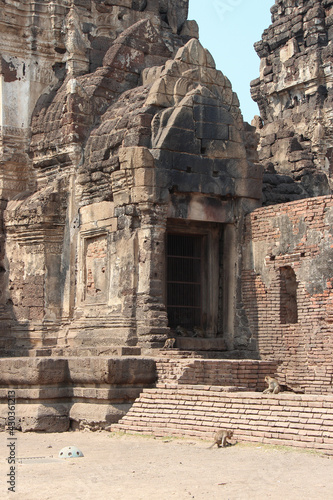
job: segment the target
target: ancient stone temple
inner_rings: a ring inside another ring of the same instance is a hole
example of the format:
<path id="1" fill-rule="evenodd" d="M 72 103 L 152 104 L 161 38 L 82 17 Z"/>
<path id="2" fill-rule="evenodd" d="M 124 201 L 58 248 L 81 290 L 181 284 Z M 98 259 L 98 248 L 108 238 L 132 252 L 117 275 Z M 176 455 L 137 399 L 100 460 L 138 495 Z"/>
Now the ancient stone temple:
<path id="1" fill-rule="evenodd" d="M 8 387 L 15 389 L 20 408 L 18 428 L 25 430 L 65 430 L 78 427 L 107 428 L 126 414 L 118 428 L 155 432 L 162 426 L 170 432 L 203 436 L 217 421 L 234 426 L 239 439 L 289 443 L 305 447 L 316 436 L 316 447 L 332 452 L 333 431 L 323 409 L 332 408 L 333 346 L 333 239 L 331 69 L 333 0 L 277 0 L 272 8 L 272 23 L 255 47 L 260 58 L 260 77 L 251 83 L 251 93 L 261 112 L 251 125 L 244 123 L 237 98 L 229 81 L 200 42 L 196 22 L 187 20 L 188 0 L 58 0 L 50 2 L 2 0 L 0 16 L 0 108 L 1 112 L 0 233 L 0 396 L 4 401 Z M 279 421 L 296 408 L 295 424 L 262 427 L 257 407 Z M 274 376 L 292 392 L 270 397 L 263 393 L 266 375 Z M 309 407 L 321 417 L 323 429 L 305 417 Z M 195 409 L 197 417 L 183 421 L 176 402 L 192 414 Z M 169 337 L 175 339 L 175 349 L 162 349 Z M 301 439 L 297 433 L 306 420 Z M 0 425 L 7 420 L 0 410 Z"/>
<path id="2" fill-rule="evenodd" d="M 31 15 L 30 9 L 37 9 L 29 26 L 18 26 L 14 38 L 10 31 L 2 55 L 2 111 L 3 219 L 5 242 L 2 246 L 1 281 L 2 348 L 11 350 L 43 347 L 104 346 L 162 346 L 170 328 L 180 325 L 189 331 L 199 328 L 220 347 L 228 340 L 230 346 L 237 335 L 233 298 L 237 292 L 238 256 L 243 215 L 260 204 L 261 169 L 257 163 L 255 130 L 243 122 L 238 100 L 228 79 L 217 69 L 211 55 L 198 42 L 195 23 L 186 21 L 187 2 L 60 2 L 34 3 L 18 7 L 6 2 L 3 8 L 19 20 Z M 4 16 L 3 31 L 13 28 Z"/>

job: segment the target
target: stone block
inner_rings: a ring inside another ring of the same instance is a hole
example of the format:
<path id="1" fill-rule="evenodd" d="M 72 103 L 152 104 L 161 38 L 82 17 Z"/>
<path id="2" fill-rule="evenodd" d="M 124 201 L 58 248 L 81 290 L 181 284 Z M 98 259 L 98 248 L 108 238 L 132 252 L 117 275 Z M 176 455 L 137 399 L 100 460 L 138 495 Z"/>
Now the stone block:
<path id="1" fill-rule="evenodd" d="M 195 127 L 193 116 L 192 108 L 185 106 L 177 106 L 172 113 L 168 121 L 168 127 L 172 127 L 176 129 L 176 134 L 178 129 L 188 130 L 192 131 Z"/>
<path id="2" fill-rule="evenodd" d="M 70 382 L 76 385 L 96 384 L 103 383 L 107 383 L 108 371 L 108 361 L 104 358 L 92 357 L 78 358 L 72 357 L 68 359 L 68 378 Z"/>
<path id="3" fill-rule="evenodd" d="M 69 410 L 70 427 L 74 430 L 83 430 L 87 428 L 94 431 L 99 430 L 110 430 L 111 424 L 118 422 L 129 410 L 133 404 L 129 403 L 101 404 L 83 403 L 74 403 Z"/>
<path id="4" fill-rule="evenodd" d="M 154 159 L 152 155 L 148 149 L 144 147 L 122 147 L 119 151 L 119 159 L 122 169 L 131 169 L 141 167 L 154 167 Z"/>
<path id="5" fill-rule="evenodd" d="M 17 414 L 22 432 L 65 432 L 69 430 L 70 421 L 69 420 L 69 412 L 68 405 L 62 404 L 46 405 L 35 403 L 37 404 L 23 405 L 17 405 Z"/>
<path id="6" fill-rule="evenodd" d="M 174 151 L 184 152 L 194 154 L 200 154 L 201 149 L 200 146 L 200 142 L 195 136 L 194 131 L 184 130 L 179 128 L 173 127 L 169 127 L 163 130 L 163 135 L 160 139 L 157 145 L 158 148 Z"/>
<path id="7" fill-rule="evenodd" d="M 204 67 L 208 65 L 212 66 L 212 60 L 211 56 L 207 61 L 207 55 L 206 51 L 202 46 L 198 40 L 192 38 L 185 46 L 180 48 L 176 54 L 175 59 L 191 64 L 199 66 L 204 66 Z"/>
<path id="8" fill-rule="evenodd" d="M 262 188 L 260 183 L 255 179 L 237 179 L 235 182 L 235 195 L 237 196 L 256 199 L 260 200 L 262 195 Z"/>
<path id="9" fill-rule="evenodd" d="M 201 192 L 207 194 L 213 194 L 221 196 L 233 196 L 235 193 L 235 189 L 234 180 L 229 176 L 225 174 L 221 173 L 220 175 L 213 180 L 209 176 L 201 175 Z"/>
<path id="10" fill-rule="evenodd" d="M 135 183 L 136 186 L 147 187 L 151 187 L 155 186 L 155 170 L 152 168 L 147 167 L 149 168 L 139 168 L 135 169 L 134 177 Z"/>
<path id="11" fill-rule="evenodd" d="M 108 362 L 107 383 L 111 385 L 144 385 L 142 386 L 153 384 L 156 380 L 156 365 L 154 359 L 144 358 L 136 358 L 124 357 L 117 359 L 109 359 Z"/>
<path id="12" fill-rule="evenodd" d="M 28 319 L 32 321 L 42 320 L 44 317 L 44 308 L 42 307 L 29 307 Z"/>
<path id="13" fill-rule="evenodd" d="M 139 129 L 128 132 L 126 134 L 123 141 L 123 146 L 126 147 L 130 147 L 141 146 L 148 147 L 150 144 L 150 129 L 146 128 L 142 128 L 144 129 Z"/>
<path id="14" fill-rule="evenodd" d="M 199 28 L 197 22 L 193 20 L 186 20 L 181 30 L 181 36 L 185 37 L 189 37 L 189 39 L 194 38 L 199 39 Z"/>
<path id="15" fill-rule="evenodd" d="M 139 187 L 133 187 L 131 190 L 131 202 L 134 203 L 140 203 L 150 201 L 154 201 L 155 199 L 155 189 L 152 187 L 147 186 L 143 187 L 141 186 Z"/>
<path id="16" fill-rule="evenodd" d="M 262 136 L 260 147 L 261 145 L 261 148 L 272 145 L 275 141 L 276 139 L 276 135 L 274 134 L 269 134 L 263 137 Z"/>
<path id="17" fill-rule="evenodd" d="M 147 106 L 157 106 L 167 108 L 171 105 L 173 104 L 173 100 L 172 95 L 168 94 L 165 90 L 165 85 L 164 88 L 164 92 L 162 91 L 161 86 L 163 85 L 160 80 L 156 82 L 155 87 L 152 87 L 148 97 L 147 96 L 146 102 Z"/>
<path id="18" fill-rule="evenodd" d="M 216 124 L 201 122 L 196 123 L 195 131 L 196 137 L 201 139 L 220 140 L 229 140 L 229 129 L 228 125 L 224 124 Z"/>
<path id="19" fill-rule="evenodd" d="M 210 106 L 218 106 L 219 104 L 218 100 L 216 97 L 212 96 L 207 96 L 200 94 L 194 94 L 193 97 L 193 102 L 194 104 L 198 104 L 203 106 L 207 105 Z"/>
<path id="20" fill-rule="evenodd" d="M 184 171 L 190 173 L 212 174 L 214 167 L 214 160 L 211 159 L 204 156 L 200 156 L 181 153 L 173 153 L 172 158 L 172 162 L 166 164 L 171 168 Z"/>
<path id="21" fill-rule="evenodd" d="M 231 159 L 246 159 L 246 152 L 245 148 L 243 144 L 229 141 L 217 140 L 211 140 L 213 141 L 202 139 L 202 147 L 204 151 L 204 154 L 212 158 Z"/>
<path id="22" fill-rule="evenodd" d="M 40 290 L 38 286 L 37 291 L 35 286 L 27 285 L 23 286 L 22 295 L 22 305 L 26 307 L 31 307 L 31 306 L 43 308 L 44 304 L 44 295 L 43 290 Z"/>
<path id="23" fill-rule="evenodd" d="M 115 205 L 118 206 L 126 205 L 130 203 L 131 203 L 130 193 L 129 192 L 124 190 L 125 191 L 122 191 L 114 192 L 113 198 L 114 198 Z"/>
<path id="24" fill-rule="evenodd" d="M 230 125 L 234 122 L 232 115 L 228 111 L 221 107 L 204 105 L 206 106 L 194 105 L 193 110 L 193 115 L 196 122 L 201 122 L 221 124 Z"/>
<path id="25" fill-rule="evenodd" d="M 200 191 L 201 181 L 201 175 L 196 173 L 191 173 L 179 171 L 173 171 L 169 178 L 172 186 L 174 186 L 177 191 L 188 193 L 192 191 L 192 192 L 196 192 Z"/>
<path id="26" fill-rule="evenodd" d="M 242 136 L 240 130 L 238 130 L 238 128 L 232 125 L 229 125 L 229 137 L 228 137 L 230 141 L 235 142 L 241 143 L 242 141 Z M 222 140 L 222 137 L 221 138 Z"/>
<path id="27" fill-rule="evenodd" d="M 267 146 L 260 148 L 259 153 L 259 160 L 261 161 L 266 160 L 272 157 L 271 146 Z"/>
<path id="28" fill-rule="evenodd" d="M 83 223 L 80 227 L 80 231 L 84 232 L 88 231 L 92 231 L 97 229 L 104 229 L 108 231 L 113 232 L 117 230 L 117 219 L 118 218 L 114 217 L 109 219 L 98 220 L 95 222 L 91 222 L 84 224 Z"/>
<path id="29" fill-rule="evenodd" d="M 117 69 L 134 73 L 139 73 L 140 69 L 144 68 L 144 54 L 142 51 L 120 44 L 113 44 L 105 56 L 103 60 L 103 66 L 109 66 L 114 67 Z"/>
<path id="30" fill-rule="evenodd" d="M 0 364 L 1 368 L 0 375 L 0 383 L 6 386 L 11 385 L 21 386 L 27 384 L 32 385 L 37 385 L 60 384 L 65 383 L 67 379 L 67 360 L 60 358 L 28 358 L 8 358 L 0 359 Z"/>

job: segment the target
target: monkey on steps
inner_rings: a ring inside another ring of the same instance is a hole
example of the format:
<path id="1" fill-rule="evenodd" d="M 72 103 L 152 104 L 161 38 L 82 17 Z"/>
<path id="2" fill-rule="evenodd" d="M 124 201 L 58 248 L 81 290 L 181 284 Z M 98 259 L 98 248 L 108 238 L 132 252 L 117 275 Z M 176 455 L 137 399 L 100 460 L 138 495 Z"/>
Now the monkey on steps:
<path id="1" fill-rule="evenodd" d="M 269 376 L 265 376 L 265 382 L 267 383 L 268 387 L 268 388 L 263 391 L 263 394 L 277 394 L 281 392 L 290 391 L 299 394 L 305 393 L 303 389 L 298 387 L 296 388 L 292 388 L 287 385 L 283 385 L 278 382 L 275 378 Z"/>
<path id="2" fill-rule="evenodd" d="M 262 392 L 265 394 L 271 393 L 274 394 L 279 394 L 277 393 L 281 392 L 281 387 L 277 380 L 276 379 L 269 376 L 265 376 L 265 380 L 268 386 L 269 387 Z"/>
<path id="3" fill-rule="evenodd" d="M 175 338 L 168 338 L 168 340 L 167 338 L 163 347 L 164 349 L 168 349 L 173 348 L 176 340 Z"/>

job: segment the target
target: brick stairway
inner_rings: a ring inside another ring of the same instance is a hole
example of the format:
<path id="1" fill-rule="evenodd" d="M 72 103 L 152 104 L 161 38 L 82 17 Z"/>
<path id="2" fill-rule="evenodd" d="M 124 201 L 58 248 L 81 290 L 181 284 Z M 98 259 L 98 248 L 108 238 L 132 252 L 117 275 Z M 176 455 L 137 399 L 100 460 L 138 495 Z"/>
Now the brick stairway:
<path id="1" fill-rule="evenodd" d="M 265 370 L 272 372 L 272 366 L 258 361 L 229 361 L 179 360 L 178 367 L 176 360 L 158 360 L 157 367 L 159 378 L 155 388 L 144 389 L 127 414 L 116 424 L 112 425 L 112 430 L 157 435 L 191 436 L 210 439 L 214 430 L 220 426 L 234 429 L 234 438 L 238 441 L 250 441 L 315 449 L 333 455 L 333 395 L 324 395 L 296 394 L 292 392 L 284 392 L 277 395 L 267 395 L 253 390 L 262 390 L 262 380 Z M 215 385 L 208 383 L 215 378 Z"/>

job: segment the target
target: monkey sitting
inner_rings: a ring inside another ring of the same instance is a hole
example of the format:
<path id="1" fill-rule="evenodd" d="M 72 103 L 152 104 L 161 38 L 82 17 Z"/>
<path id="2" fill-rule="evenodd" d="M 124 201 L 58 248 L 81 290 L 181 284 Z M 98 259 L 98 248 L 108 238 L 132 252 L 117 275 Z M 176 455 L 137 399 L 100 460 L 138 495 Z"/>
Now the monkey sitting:
<path id="1" fill-rule="evenodd" d="M 195 326 L 193 329 L 193 337 L 199 337 L 204 338 L 205 336 L 205 332 L 201 327 Z"/>
<path id="2" fill-rule="evenodd" d="M 280 385 L 276 379 L 269 376 L 265 376 L 265 380 L 268 386 L 268 388 L 263 391 L 263 394 L 267 394 L 269 393 L 274 394 L 278 394 L 282 389 Z"/>
<path id="3" fill-rule="evenodd" d="M 233 431 L 232 430 L 224 429 L 220 429 L 214 433 L 214 443 L 208 448 L 210 449 L 211 448 L 216 444 L 218 448 L 222 446 L 222 447 L 226 447 L 226 446 L 231 444 L 227 442 L 227 439 L 231 439 L 233 435 Z"/>
<path id="4" fill-rule="evenodd" d="M 287 385 L 280 384 L 277 380 L 269 376 L 265 376 L 265 380 L 269 387 L 262 392 L 265 394 L 270 393 L 277 394 L 281 392 L 289 391 L 293 392 L 297 394 L 304 394 L 304 389 L 297 387 L 293 388 Z"/>
<path id="5" fill-rule="evenodd" d="M 188 331 L 183 327 L 179 325 L 176 328 L 176 332 L 178 336 L 184 337 L 188 336 Z"/>
<path id="6" fill-rule="evenodd" d="M 175 338 L 168 338 L 168 340 L 167 338 L 163 347 L 165 349 L 173 348 L 176 340 Z"/>

